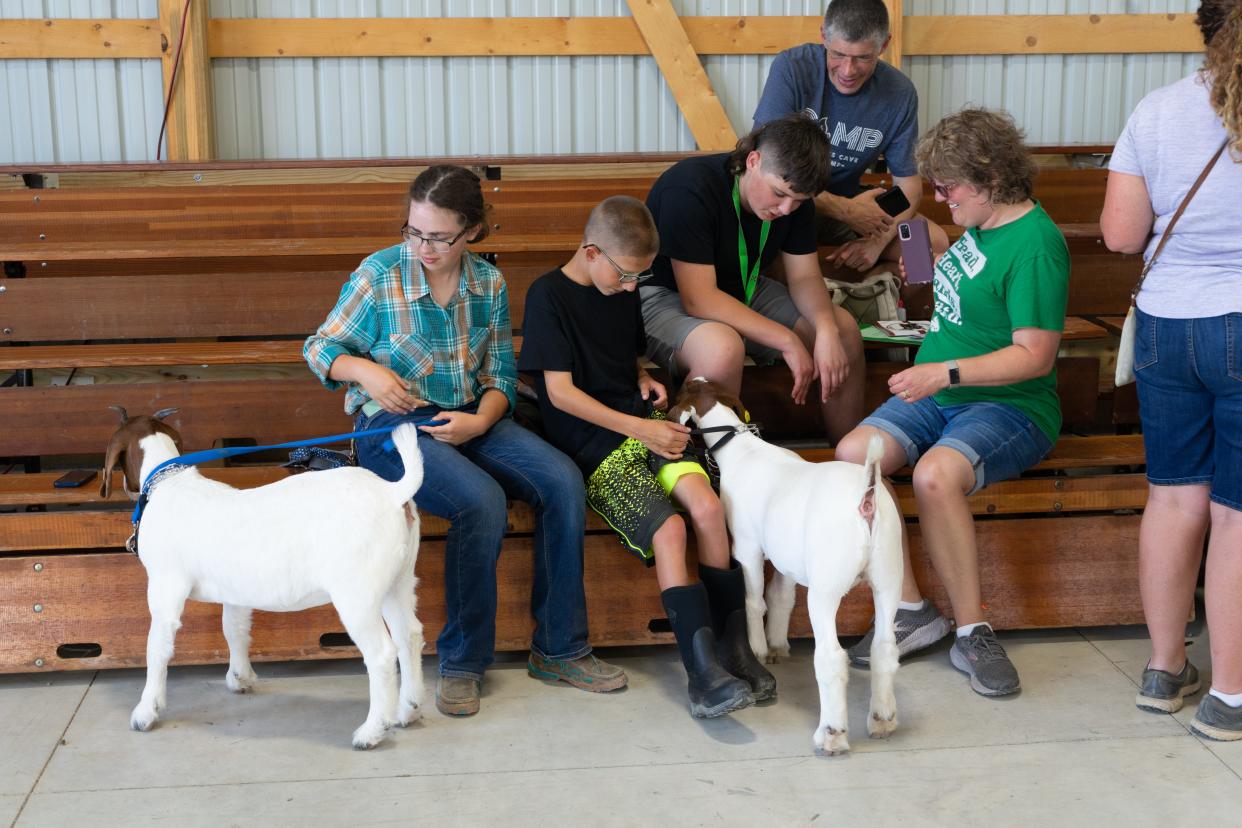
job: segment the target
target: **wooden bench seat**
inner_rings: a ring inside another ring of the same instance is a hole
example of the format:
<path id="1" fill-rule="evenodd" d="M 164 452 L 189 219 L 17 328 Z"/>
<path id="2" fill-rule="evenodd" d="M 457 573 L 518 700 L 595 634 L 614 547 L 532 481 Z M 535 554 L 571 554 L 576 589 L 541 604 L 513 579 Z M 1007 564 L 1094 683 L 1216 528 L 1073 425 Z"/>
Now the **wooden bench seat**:
<path id="1" fill-rule="evenodd" d="M 992 487 L 969 500 L 979 526 L 983 586 L 995 625 L 1003 628 L 1140 622 L 1142 617 L 1132 593 L 1136 577 L 1137 511 L 1145 500 L 1146 484 L 1138 472 L 1111 473 L 1116 466 L 1131 469 L 1142 463 L 1141 441 L 1134 437 L 1065 437 L 1052 455 L 1024 477 Z M 0 507 L 54 506 L 53 511 L 0 514 L 0 580 L 11 585 L 8 603 L 0 608 L 0 621 L 10 633 L 0 645 L 0 672 L 133 666 L 142 664 L 146 635 L 145 575 L 137 559 L 119 550 L 129 533 L 129 503 L 115 493 L 106 505 L 97 494 L 97 481 L 82 489 L 54 490 L 55 473 L 0 476 Z M 605 524 L 591 512 L 586 541 L 586 579 L 593 641 L 601 645 L 626 645 L 669 641 L 654 575 L 625 552 Z M 293 614 L 256 613 L 255 660 L 346 657 L 355 652 L 342 644 L 341 627 L 330 607 Z M 533 514 L 524 504 L 511 505 L 509 532 L 498 575 L 504 585 L 498 619 L 498 646 L 502 649 L 524 649 L 531 633 L 528 609 Z M 420 559 L 420 614 L 432 642 L 443 619 L 441 585 L 444 521 L 425 514 Z M 190 603 L 178 638 L 177 663 L 214 663 L 227 659 L 216 606 Z M 206 475 L 246 488 L 278 479 L 287 472 L 274 467 L 204 468 Z M 862 633 L 871 618 L 869 595 L 861 588 L 847 598 L 838 621 L 843 635 Z M 942 607 L 947 600 L 926 559 L 916 522 L 911 525 L 912 553 L 920 580 Z M 811 634 L 801 599 L 791 629 L 795 637 Z M 903 511 L 915 513 L 909 483 L 896 484 Z M 802 454 L 815 461 L 831 458 L 830 450 L 809 449 Z M 1069 474 L 1089 468 L 1100 474 Z"/>
<path id="2" fill-rule="evenodd" d="M 0 278 L 0 371 L 15 371 L 21 386 L 0 390 L 0 456 L 22 463 L 0 478 L 0 623 L 0 672 L 141 665 L 146 637 L 145 575 L 138 560 L 120 550 L 131 528 L 124 498 L 99 499 L 97 480 L 79 489 L 52 489 L 59 467 L 97 464 L 116 421 L 110 403 L 138 413 L 178 405 L 172 419 L 190 450 L 238 440 L 267 444 L 349 431 L 340 394 L 327 394 L 301 363 L 302 339 L 322 321 L 351 270 L 370 252 L 395 243 L 408 179 L 357 182 L 133 185 L 143 174 L 119 169 L 55 172 L 73 187 L 0 192 L 0 257 L 10 278 Z M 984 594 L 998 627 L 1138 623 L 1136 536 L 1146 489 L 1140 436 L 1065 436 L 1050 457 L 1018 479 L 999 484 L 969 499 L 978 521 Z M 640 197 L 673 156 L 636 164 L 498 164 L 484 194 L 495 206 L 492 235 L 476 249 L 495 255 L 509 285 L 513 325 L 520 332 L 526 290 L 536 277 L 569 259 L 589 209 L 604 196 L 622 191 Z M 1054 169 L 1040 175 L 1040 198 L 1066 231 L 1074 264 L 1066 343 L 1108 343 L 1108 317 L 1123 312 L 1139 259 L 1105 252 L 1095 227 L 1104 179 L 1097 170 Z M 592 513 L 588 521 L 586 578 L 593 641 L 603 645 L 669 642 L 654 575 L 625 552 L 606 525 Z M 332 608 L 285 615 L 256 614 L 254 644 L 258 660 L 353 656 Z M 500 565 L 499 648 L 528 646 L 532 513 L 515 503 Z M 790 376 L 782 365 L 747 367 L 742 396 L 770 439 L 795 439 L 822 434 L 817 407 L 789 405 Z M 1100 360 L 1071 350 L 1057 364 L 1066 429 L 1089 432 L 1100 425 Z M 443 619 L 442 570 L 445 521 L 425 515 L 419 612 L 432 642 Z M 178 663 L 212 663 L 226 658 L 217 607 L 190 603 L 178 641 Z M 270 464 L 204 468 L 204 473 L 239 486 L 260 485 L 287 473 Z M 842 634 L 861 633 L 871 619 L 869 596 L 860 589 L 842 605 Z M 911 522 L 912 553 L 918 576 L 935 602 L 948 606 Z M 885 399 L 887 378 L 901 363 L 868 362 L 868 408 Z M 206 178 L 257 174 L 240 164 L 194 165 Z M 910 483 L 898 475 L 898 494 L 907 517 L 915 513 Z M 804 610 L 796 611 L 793 635 L 811 634 Z M 830 449 L 801 448 L 808 460 L 831 459 Z M 936 221 L 941 217 L 928 190 L 923 209 Z"/>

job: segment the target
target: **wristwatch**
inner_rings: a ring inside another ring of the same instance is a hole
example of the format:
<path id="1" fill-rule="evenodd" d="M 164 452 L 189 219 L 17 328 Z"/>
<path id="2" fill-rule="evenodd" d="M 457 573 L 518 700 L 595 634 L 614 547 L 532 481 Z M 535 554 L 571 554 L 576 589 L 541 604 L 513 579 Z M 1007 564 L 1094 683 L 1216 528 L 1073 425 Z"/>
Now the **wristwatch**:
<path id="1" fill-rule="evenodd" d="M 948 369 L 949 375 L 949 386 L 950 388 L 959 386 L 961 383 L 959 367 L 956 360 L 950 360 L 945 363 Z"/>

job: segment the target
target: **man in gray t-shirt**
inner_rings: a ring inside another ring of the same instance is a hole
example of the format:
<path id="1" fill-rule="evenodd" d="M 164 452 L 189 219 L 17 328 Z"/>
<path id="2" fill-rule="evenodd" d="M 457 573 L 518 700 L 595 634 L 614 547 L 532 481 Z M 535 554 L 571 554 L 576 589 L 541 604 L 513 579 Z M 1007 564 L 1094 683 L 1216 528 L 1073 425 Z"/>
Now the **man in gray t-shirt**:
<path id="1" fill-rule="evenodd" d="M 913 154 L 918 135 L 917 94 L 911 80 L 878 58 L 890 41 L 888 12 L 882 0 L 832 0 L 825 14 L 821 43 L 809 43 L 780 52 L 774 62 L 753 119 L 755 127 L 800 110 L 818 120 L 832 143 L 833 171 L 829 189 L 816 198 L 820 243 L 841 246 L 828 261 L 863 271 L 870 269 L 880 259 L 895 261 L 901 256 L 895 224 L 914 216 L 923 193 Z M 893 221 L 874 201 L 882 190 L 861 187 L 859 178 L 883 153 L 895 183 L 905 194 L 912 207 Z M 948 247 L 947 237 L 937 224 L 929 223 L 934 251 L 937 255 Z"/>

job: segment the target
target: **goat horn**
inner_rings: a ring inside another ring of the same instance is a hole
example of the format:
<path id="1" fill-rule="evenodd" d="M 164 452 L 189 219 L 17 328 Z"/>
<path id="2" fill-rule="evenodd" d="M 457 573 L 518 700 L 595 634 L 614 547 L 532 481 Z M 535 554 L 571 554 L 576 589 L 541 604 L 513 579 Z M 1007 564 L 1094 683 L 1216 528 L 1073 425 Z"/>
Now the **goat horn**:
<path id="1" fill-rule="evenodd" d="M 179 407 L 170 407 L 159 410 L 152 415 L 153 419 L 160 420 L 179 411 Z"/>
<path id="2" fill-rule="evenodd" d="M 108 407 L 118 412 L 120 416 L 120 419 L 122 424 L 128 419 L 128 415 L 126 410 L 124 407 L 117 405 L 109 405 Z"/>

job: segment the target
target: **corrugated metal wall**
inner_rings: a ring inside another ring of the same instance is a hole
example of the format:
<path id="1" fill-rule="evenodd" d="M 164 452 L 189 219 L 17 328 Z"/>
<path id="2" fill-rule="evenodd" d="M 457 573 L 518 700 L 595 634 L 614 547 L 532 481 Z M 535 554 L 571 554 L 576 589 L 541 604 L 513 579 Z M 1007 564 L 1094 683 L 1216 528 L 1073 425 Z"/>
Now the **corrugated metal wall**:
<path id="1" fill-rule="evenodd" d="M 903 60 L 903 70 L 913 79 L 919 94 L 921 128 L 969 104 L 1009 110 L 1027 133 L 1028 141 L 1039 144 L 1114 143 L 1135 105 L 1148 92 L 1193 72 L 1202 62 L 1202 55 L 1165 55 L 1076 55 L 943 57 L 913 56 Z M 1183 13 L 1198 8 L 1198 0 L 905 0 L 905 15 Z"/>
<path id="2" fill-rule="evenodd" d="M 695 144 L 653 59 L 632 57 L 526 58 L 228 59 L 213 62 L 217 141 L 220 158 L 306 158 L 494 154 L 549 154 L 691 150 Z M 921 126 L 968 103 L 1010 109 L 1034 143 L 1111 143 L 1143 94 L 1189 73 L 1201 62 L 1197 55 L 1151 56 L 907 57 L 904 67 L 919 89 Z M 0 162 L 80 162 L 152 159 L 162 110 L 160 65 L 156 60 L 90 61 L 0 61 L 0 105 L 9 116 L 8 130 L 0 129 Z M 627 16 L 625 0 L 209 0 L 215 17 L 394 17 Z M 905 14 L 1030 14 L 1184 12 L 1197 6 L 1196 0 L 906 0 Z M 756 56 L 707 56 L 705 67 L 737 131 L 747 130 L 772 58 Z M 0 17 L 156 17 L 157 0 L 0 0 Z M 680 15 L 819 15 L 824 0 L 673 0 Z"/>
<path id="3" fill-rule="evenodd" d="M 140 161 L 153 159 L 163 110 L 161 68 L 158 60 L 0 60 L 0 109 L 8 123 L 0 129 L 0 162 L 79 162 Z M 157 0 L 0 0 L 0 18 L 157 18 Z"/>

